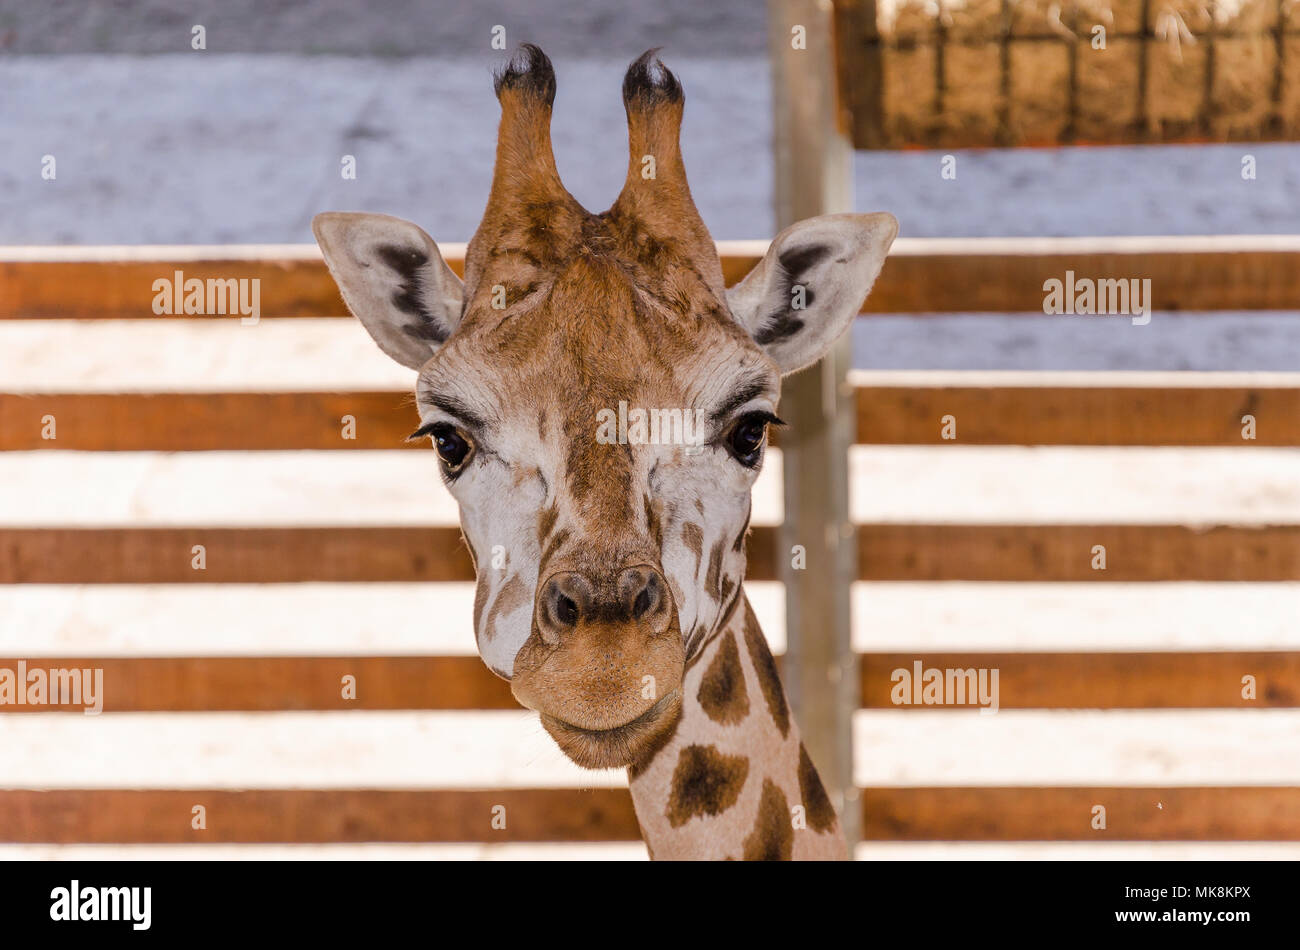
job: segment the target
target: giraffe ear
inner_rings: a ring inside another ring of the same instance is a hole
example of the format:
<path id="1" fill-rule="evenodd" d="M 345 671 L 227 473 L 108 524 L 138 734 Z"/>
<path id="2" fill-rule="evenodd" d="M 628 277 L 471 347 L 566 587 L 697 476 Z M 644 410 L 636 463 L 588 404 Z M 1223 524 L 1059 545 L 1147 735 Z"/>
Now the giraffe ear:
<path id="1" fill-rule="evenodd" d="M 734 316 L 786 375 L 818 361 L 854 320 L 880 270 L 899 229 L 896 219 L 889 213 L 833 214 L 806 219 L 785 229 L 772 241 L 763 260 L 738 284 L 727 291 L 727 302 Z"/>
<path id="2" fill-rule="evenodd" d="M 311 225 L 326 263 L 349 309 L 363 324 L 382 351 L 402 365 L 418 370 L 451 334 L 460 321 L 463 295 L 462 282 L 448 267 L 433 240 L 420 227 L 398 218 L 380 214 L 331 212 L 317 215 Z"/>

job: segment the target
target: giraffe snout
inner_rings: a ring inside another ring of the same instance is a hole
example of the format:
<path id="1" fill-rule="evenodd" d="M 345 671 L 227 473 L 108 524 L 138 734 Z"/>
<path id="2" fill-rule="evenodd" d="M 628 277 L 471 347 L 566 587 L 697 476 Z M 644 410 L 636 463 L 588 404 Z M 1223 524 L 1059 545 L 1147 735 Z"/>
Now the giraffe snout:
<path id="1" fill-rule="evenodd" d="M 536 610 L 536 626 L 541 639 L 550 646 L 556 646 L 584 624 L 632 625 L 637 633 L 647 636 L 660 636 L 669 628 L 672 618 L 672 605 L 665 579 L 659 570 L 647 564 L 627 568 L 603 583 L 577 571 L 567 571 L 554 574 L 540 587 Z"/>
<path id="2" fill-rule="evenodd" d="M 684 651 L 674 602 L 662 570 L 645 562 L 613 570 L 568 569 L 554 572 L 539 585 L 536 597 L 533 632 L 518 654 L 510 686 L 521 704 L 540 712 L 543 725 L 572 760 L 589 768 L 620 766 L 636 761 L 676 720 L 680 710 L 680 687 L 684 671 Z"/>

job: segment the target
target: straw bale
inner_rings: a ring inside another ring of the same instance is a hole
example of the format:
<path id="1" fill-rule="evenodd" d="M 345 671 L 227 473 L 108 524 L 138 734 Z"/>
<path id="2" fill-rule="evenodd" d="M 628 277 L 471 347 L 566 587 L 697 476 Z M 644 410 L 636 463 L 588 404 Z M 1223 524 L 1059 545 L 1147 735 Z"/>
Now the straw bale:
<path id="1" fill-rule="evenodd" d="M 983 44 L 976 46 L 951 45 L 945 48 L 944 88 L 942 102 L 941 125 L 946 136 L 954 137 L 967 146 L 996 145 L 1002 100 L 1000 62 L 1000 50 L 996 44 Z"/>
<path id="2" fill-rule="evenodd" d="M 883 38 L 885 134 L 893 145 L 944 143 L 971 145 L 1090 141 L 1177 140 L 1181 138 L 1251 139 L 1279 133 L 1296 135 L 1300 128 L 1300 0 L 1149 0 L 1145 25 L 1141 0 L 998 0 L 996 0 L 879 0 L 876 11 Z M 1276 31 L 1280 23 L 1286 31 L 1281 104 L 1274 100 L 1278 73 Z M 942 40 L 945 88 L 935 92 L 937 47 Z M 1092 49 L 1094 26 L 1106 28 L 1106 49 Z M 1075 57 L 1074 121 L 1070 120 L 1071 49 Z M 1010 69 L 1005 102 L 1002 76 L 1003 42 Z M 1138 87 L 1142 61 L 1146 62 L 1145 97 Z"/>
<path id="3" fill-rule="evenodd" d="M 1149 28 L 1153 33 L 1157 30 L 1161 17 L 1172 14 L 1178 16 L 1192 34 L 1197 35 L 1207 32 L 1211 27 L 1213 16 L 1212 11 L 1212 0 L 1151 0 L 1149 7 Z"/>
<path id="4" fill-rule="evenodd" d="M 1277 59 L 1276 48 L 1272 37 L 1263 35 L 1244 38 L 1218 37 L 1214 44 L 1214 77 L 1211 98 L 1211 133 L 1217 139 L 1256 138 L 1264 132 L 1274 114 L 1273 91 L 1275 82 Z"/>
<path id="5" fill-rule="evenodd" d="M 996 40 L 1003 35 L 1003 19 L 1002 0 L 941 0 L 941 17 L 948 39 L 956 41 Z"/>
<path id="6" fill-rule="evenodd" d="M 1009 121 L 1012 144 L 1050 144 L 1059 141 L 1068 124 L 1069 84 L 1069 49 L 1064 43 L 1019 43 L 1012 45 L 1010 52 L 1011 67 Z"/>
<path id="7" fill-rule="evenodd" d="M 1075 136 L 1077 140 L 1099 142 L 1122 138 L 1127 139 L 1140 120 L 1138 86 L 1139 80 L 1140 40 L 1121 38 L 1108 42 L 1105 49 L 1093 49 L 1088 42 L 1080 41 L 1077 48 L 1077 109 Z"/>
<path id="8" fill-rule="evenodd" d="M 1278 0 L 1218 0 L 1211 6 L 1216 30 L 1251 34 L 1271 32 L 1278 25 L 1279 7 Z"/>
<path id="9" fill-rule="evenodd" d="M 1013 36 L 1059 37 L 1068 40 L 1065 29 L 1079 37 L 1091 36 L 1093 26 L 1099 24 L 1105 27 L 1108 35 L 1135 35 L 1141 30 L 1141 4 L 1131 0 L 1067 0 L 1012 0 L 1011 31 Z M 1052 17 L 1053 8 L 1057 8 L 1055 22 Z"/>
<path id="10" fill-rule="evenodd" d="M 894 42 L 924 40 L 937 36 L 939 31 L 939 0 L 879 0 L 877 7 L 877 24 L 881 35 Z"/>
<path id="11" fill-rule="evenodd" d="M 1287 34 L 1284 39 L 1284 67 L 1280 108 L 1283 136 L 1292 140 L 1300 138 L 1300 35 Z"/>
<path id="12" fill-rule="evenodd" d="M 1081 38 L 1091 36 L 1091 27 L 1096 24 L 1104 25 L 1109 40 L 1110 36 L 1136 36 L 1142 32 L 1142 4 L 1136 0 L 1079 0 L 1074 5 L 1076 9 L 1075 19 Z"/>
<path id="13" fill-rule="evenodd" d="M 1014 37 L 1047 37 L 1064 38 L 1059 26 L 1055 30 L 1049 15 L 1054 7 L 1060 7 L 1060 18 L 1066 25 L 1068 22 L 1070 3 L 1061 3 L 1056 0 L 1012 0 L 1010 15 L 1010 34 Z"/>
<path id="14" fill-rule="evenodd" d="M 929 45 L 903 49 L 884 47 L 883 53 L 884 93 L 884 129 L 887 142 L 901 144 L 928 141 L 936 125 L 936 90 L 935 49 Z"/>

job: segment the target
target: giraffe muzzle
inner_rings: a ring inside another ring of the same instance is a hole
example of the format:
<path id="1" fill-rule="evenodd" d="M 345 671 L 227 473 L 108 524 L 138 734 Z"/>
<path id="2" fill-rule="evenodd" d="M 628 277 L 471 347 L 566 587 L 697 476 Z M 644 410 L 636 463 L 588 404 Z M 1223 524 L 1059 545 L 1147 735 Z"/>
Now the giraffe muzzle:
<path id="1" fill-rule="evenodd" d="M 623 767 L 639 760 L 663 733 L 673 727 L 680 712 L 680 689 L 684 667 L 684 650 L 675 606 L 665 578 L 657 567 L 641 563 L 614 572 L 556 571 L 540 584 L 536 596 L 533 631 L 517 656 L 511 689 L 522 705 L 540 712 L 543 725 L 570 758 L 587 768 Z"/>
<path id="2" fill-rule="evenodd" d="M 644 713 L 621 726 L 603 730 L 586 730 L 544 713 L 540 716 L 543 726 L 569 758 L 580 766 L 593 769 L 627 767 L 647 760 L 663 741 L 670 737 L 681 712 L 681 690 L 680 686 L 658 700 Z"/>

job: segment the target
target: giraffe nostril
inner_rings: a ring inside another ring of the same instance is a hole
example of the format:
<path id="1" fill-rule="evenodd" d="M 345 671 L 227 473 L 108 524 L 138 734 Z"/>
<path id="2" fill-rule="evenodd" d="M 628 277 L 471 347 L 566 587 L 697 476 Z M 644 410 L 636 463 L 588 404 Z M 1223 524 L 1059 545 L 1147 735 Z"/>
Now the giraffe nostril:
<path id="1" fill-rule="evenodd" d="M 622 601 L 632 620 L 639 621 L 659 608 L 663 599 L 663 582 L 657 571 L 646 568 L 633 568 L 623 572 L 620 583 Z"/>
<path id="2" fill-rule="evenodd" d="M 633 615 L 634 619 L 640 619 L 649 609 L 651 605 L 651 596 L 648 590 L 643 589 L 637 596 L 633 605 Z"/>
<path id="3" fill-rule="evenodd" d="M 581 620 L 590 618 L 592 610 L 592 587 L 590 582 L 575 572 L 565 572 L 553 576 L 543 587 L 537 607 L 537 616 L 543 638 L 549 642 L 554 642 L 576 628 Z"/>
<path id="4" fill-rule="evenodd" d="M 562 624 L 569 626 L 575 625 L 579 618 L 579 611 L 577 603 L 566 595 L 561 594 L 557 599 L 555 609 L 556 619 Z"/>

